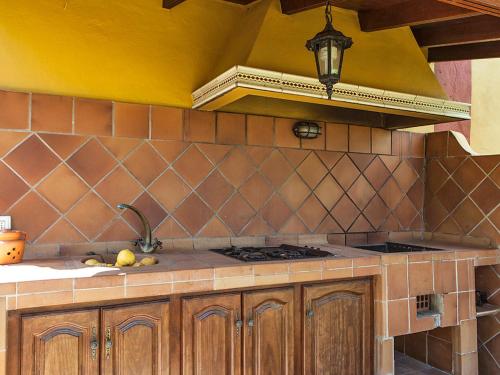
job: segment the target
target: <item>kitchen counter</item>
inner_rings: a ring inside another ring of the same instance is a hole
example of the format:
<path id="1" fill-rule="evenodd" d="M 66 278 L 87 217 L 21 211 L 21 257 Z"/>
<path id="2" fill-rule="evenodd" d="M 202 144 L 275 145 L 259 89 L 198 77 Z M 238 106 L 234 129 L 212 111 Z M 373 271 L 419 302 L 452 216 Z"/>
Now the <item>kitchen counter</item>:
<path id="1" fill-rule="evenodd" d="M 82 257 L 63 257 L 52 259 L 28 260 L 16 265 L 0 266 L 0 296 L 6 296 L 6 310 L 10 310 L 77 303 L 107 301 L 117 299 L 145 297 L 277 285 L 298 282 L 329 280 L 378 275 L 382 273 L 382 265 L 397 262 L 399 258 L 411 261 L 443 259 L 474 259 L 474 265 L 496 264 L 500 262 L 500 250 L 489 249 L 432 241 L 398 241 L 444 249 L 447 251 L 439 251 L 385 254 L 342 246 L 326 244 L 317 247 L 337 255 L 330 258 L 284 261 L 245 263 L 206 250 L 180 251 L 172 251 L 156 254 L 159 264 L 152 266 L 134 268 L 102 267 L 88 267 L 81 263 Z"/>

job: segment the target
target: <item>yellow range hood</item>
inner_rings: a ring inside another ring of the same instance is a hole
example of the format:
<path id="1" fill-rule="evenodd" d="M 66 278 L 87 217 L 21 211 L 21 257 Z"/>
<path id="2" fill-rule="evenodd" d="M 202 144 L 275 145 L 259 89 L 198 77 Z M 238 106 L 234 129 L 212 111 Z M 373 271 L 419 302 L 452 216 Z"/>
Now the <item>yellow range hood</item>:
<path id="1" fill-rule="evenodd" d="M 390 129 L 394 129 L 465 120 L 470 120 L 471 104 L 445 100 L 342 83 L 335 84 L 332 100 L 328 100 L 325 87 L 315 78 L 294 75 L 242 66 L 235 66 L 192 93 L 193 108 L 208 111 L 218 111 L 264 115 L 329 122 L 345 123 Z"/>

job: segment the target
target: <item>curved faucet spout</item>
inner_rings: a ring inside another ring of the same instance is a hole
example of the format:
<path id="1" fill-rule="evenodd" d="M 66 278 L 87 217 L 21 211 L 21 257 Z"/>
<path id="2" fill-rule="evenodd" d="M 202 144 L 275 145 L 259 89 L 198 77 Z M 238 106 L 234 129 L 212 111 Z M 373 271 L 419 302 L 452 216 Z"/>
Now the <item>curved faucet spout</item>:
<path id="1" fill-rule="evenodd" d="M 161 248 L 162 244 L 159 240 L 155 238 L 153 242 L 151 228 L 149 222 L 145 216 L 135 207 L 124 203 L 117 204 L 117 209 L 129 209 L 135 213 L 139 218 L 143 226 L 144 233 L 144 237 L 134 241 L 135 245 L 140 247 L 141 251 L 145 253 L 149 253 L 154 252 L 157 248 Z"/>

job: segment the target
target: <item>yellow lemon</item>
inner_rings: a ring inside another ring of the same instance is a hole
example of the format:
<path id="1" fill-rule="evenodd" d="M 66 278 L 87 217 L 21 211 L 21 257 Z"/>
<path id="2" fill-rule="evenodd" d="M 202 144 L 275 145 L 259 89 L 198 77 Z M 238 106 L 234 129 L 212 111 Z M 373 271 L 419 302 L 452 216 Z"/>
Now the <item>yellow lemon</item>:
<path id="1" fill-rule="evenodd" d="M 116 264 L 119 266 L 131 266 L 136 262 L 136 258 L 133 252 L 127 249 L 125 249 L 120 251 L 118 255 L 116 260 Z"/>
<path id="2" fill-rule="evenodd" d="M 146 257 L 142 259 L 140 263 L 143 265 L 148 266 L 155 265 L 157 263 L 157 259 L 154 257 Z"/>
<path id="3" fill-rule="evenodd" d="M 85 261 L 85 264 L 90 266 L 94 266 L 100 264 L 98 263 L 100 262 L 95 259 L 89 259 Z"/>
<path id="4" fill-rule="evenodd" d="M 143 264 L 139 262 L 137 262 L 131 267 L 139 267 L 143 266 Z"/>

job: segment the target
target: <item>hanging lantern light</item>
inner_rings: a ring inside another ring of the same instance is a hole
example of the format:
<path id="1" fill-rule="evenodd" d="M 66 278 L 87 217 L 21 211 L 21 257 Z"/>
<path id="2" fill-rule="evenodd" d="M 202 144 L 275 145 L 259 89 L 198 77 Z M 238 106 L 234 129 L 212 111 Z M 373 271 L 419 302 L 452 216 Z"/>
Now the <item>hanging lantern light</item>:
<path id="1" fill-rule="evenodd" d="M 352 46 L 353 43 L 351 38 L 347 37 L 342 33 L 333 27 L 332 20 L 331 1 L 327 0 L 325 9 L 326 25 L 323 31 L 319 32 L 315 37 L 306 43 L 306 48 L 315 54 L 316 65 L 319 81 L 325 85 L 327 93 L 329 99 L 331 99 L 333 91 L 333 85 L 339 82 L 341 73 L 344 51 Z"/>

